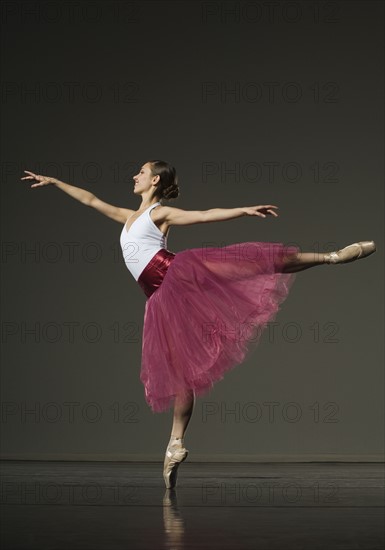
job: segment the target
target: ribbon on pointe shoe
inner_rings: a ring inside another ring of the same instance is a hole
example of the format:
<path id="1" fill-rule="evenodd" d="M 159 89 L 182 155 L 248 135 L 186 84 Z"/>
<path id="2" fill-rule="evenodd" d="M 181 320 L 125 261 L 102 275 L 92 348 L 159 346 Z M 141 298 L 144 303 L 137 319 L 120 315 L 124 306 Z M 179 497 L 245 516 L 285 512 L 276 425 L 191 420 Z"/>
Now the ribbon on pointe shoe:
<path id="1" fill-rule="evenodd" d="M 368 256 L 376 251 L 376 246 L 374 241 L 362 241 L 360 242 L 351 244 L 336 252 L 335 251 L 324 255 L 325 263 L 329 264 L 346 263 L 354 261 Z"/>
<path id="2" fill-rule="evenodd" d="M 188 454 L 188 450 L 182 447 L 178 447 L 173 450 L 167 448 L 164 464 L 163 475 L 166 486 L 167 489 L 176 487 L 178 469 L 179 465 L 187 458 Z"/>

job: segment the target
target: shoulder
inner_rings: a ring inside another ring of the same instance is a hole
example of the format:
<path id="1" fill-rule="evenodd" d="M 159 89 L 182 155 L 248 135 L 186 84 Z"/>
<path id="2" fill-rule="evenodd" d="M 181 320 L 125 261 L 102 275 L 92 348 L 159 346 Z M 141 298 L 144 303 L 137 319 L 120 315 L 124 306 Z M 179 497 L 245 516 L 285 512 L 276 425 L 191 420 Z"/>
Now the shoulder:
<path id="1" fill-rule="evenodd" d="M 137 210 L 125 208 L 120 208 L 121 211 L 123 215 L 127 217 L 133 215 L 136 211 Z"/>
<path id="2" fill-rule="evenodd" d="M 136 212 L 134 209 L 122 208 L 119 209 L 124 223 Z"/>
<path id="3" fill-rule="evenodd" d="M 153 221 L 162 222 L 166 220 L 174 208 L 169 206 L 161 205 L 157 205 L 151 209 L 151 217 Z"/>

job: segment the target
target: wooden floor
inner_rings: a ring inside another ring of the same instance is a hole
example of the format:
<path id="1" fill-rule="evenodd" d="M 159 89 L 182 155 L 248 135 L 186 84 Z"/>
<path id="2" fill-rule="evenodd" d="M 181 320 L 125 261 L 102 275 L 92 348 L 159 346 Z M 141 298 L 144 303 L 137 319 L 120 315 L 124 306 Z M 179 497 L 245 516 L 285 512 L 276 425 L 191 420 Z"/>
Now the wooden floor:
<path id="1" fill-rule="evenodd" d="M 161 463 L 3 461 L 1 465 L 2 475 L 2 507 L 1 550 L 26 549 L 155 550 L 203 549 L 238 550 L 297 550 L 301 549 L 312 550 L 375 550 L 384 548 L 384 464 L 371 463 L 197 463 L 186 461 L 180 467 L 176 490 L 165 490 Z"/>

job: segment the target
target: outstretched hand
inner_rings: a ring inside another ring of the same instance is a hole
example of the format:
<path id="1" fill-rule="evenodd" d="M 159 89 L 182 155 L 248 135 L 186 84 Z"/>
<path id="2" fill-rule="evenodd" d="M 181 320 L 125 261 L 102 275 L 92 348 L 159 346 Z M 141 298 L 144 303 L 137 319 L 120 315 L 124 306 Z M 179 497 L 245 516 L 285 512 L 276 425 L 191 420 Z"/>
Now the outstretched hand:
<path id="1" fill-rule="evenodd" d="M 278 218 L 278 214 L 272 209 L 276 209 L 280 207 L 278 207 L 273 205 L 260 205 L 258 206 L 244 207 L 243 209 L 246 215 L 254 216 L 255 215 L 266 218 L 265 217 L 268 215 L 272 215 Z"/>
<path id="2" fill-rule="evenodd" d="M 33 184 L 32 183 L 31 188 L 44 186 L 47 185 L 56 183 L 58 180 L 54 178 L 49 177 L 40 175 L 37 175 L 29 171 L 25 170 L 23 171 L 26 173 L 31 175 L 23 177 L 22 176 L 21 180 L 34 180 L 38 182 L 38 183 Z"/>

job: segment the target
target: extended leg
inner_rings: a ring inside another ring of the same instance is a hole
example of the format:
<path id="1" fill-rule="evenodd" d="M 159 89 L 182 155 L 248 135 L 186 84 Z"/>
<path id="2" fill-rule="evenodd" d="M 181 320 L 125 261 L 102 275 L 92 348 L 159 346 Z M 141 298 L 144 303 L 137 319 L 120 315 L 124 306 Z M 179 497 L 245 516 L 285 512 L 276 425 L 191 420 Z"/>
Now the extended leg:
<path id="1" fill-rule="evenodd" d="M 319 265 L 325 264 L 325 253 L 305 252 L 300 252 L 292 254 L 287 254 L 282 260 L 282 264 L 280 264 L 282 272 L 295 272 L 303 270 Z"/>
<path id="2" fill-rule="evenodd" d="M 328 264 L 338 264 L 351 262 L 369 256 L 377 250 L 374 241 L 359 241 L 361 242 L 351 244 L 336 252 L 327 253 L 305 252 L 291 252 L 287 251 L 285 255 L 276 261 L 276 265 L 277 271 L 286 272 L 297 272 L 317 265 Z"/>

